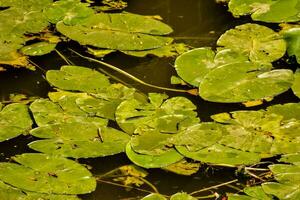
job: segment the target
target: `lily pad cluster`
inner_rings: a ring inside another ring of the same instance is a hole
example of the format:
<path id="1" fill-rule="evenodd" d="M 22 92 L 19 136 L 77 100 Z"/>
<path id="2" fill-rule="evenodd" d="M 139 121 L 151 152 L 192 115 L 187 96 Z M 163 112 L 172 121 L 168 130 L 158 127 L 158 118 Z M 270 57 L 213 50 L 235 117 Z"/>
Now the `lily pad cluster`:
<path id="1" fill-rule="evenodd" d="M 191 196 L 186 193 L 182 192 L 181 192 L 174 194 L 169 198 L 168 199 L 171 200 L 196 200 L 197 198 Z M 154 193 L 150 194 L 141 199 L 142 200 L 167 200 L 167 199 L 167 198 L 160 194 L 159 194 Z"/>
<path id="2" fill-rule="evenodd" d="M 286 43 L 282 36 L 271 29 L 261 25 L 255 24 L 243 24 L 227 31 L 218 39 L 217 44 L 219 47 L 216 52 L 210 48 L 204 47 L 192 50 L 183 54 L 176 59 L 175 64 L 175 68 L 179 76 L 187 83 L 199 88 L 199 96 L 208 101 L 224 103 L 232 103 L 245 102 L 271 98 L 284 92 L 290 89 L 294 83 L 297 85 L 297 80 L 294 81 L 294 75 L 292 70 L 273 68 L 272 62 L 281 58 L 286 53 Z"/>
<path id="3" fill-rule="evenodd" d="M 127 156 L 134 164 L 146 168 L 162 168 L 179 174 L 188 175 L 195 173 L 199 168 L 199 162 L 208 164 L 234 167 L 259 163 L 261 159 L 282 155 L 299 153 L 300 107 L 299 103 L 269 106 L 266 110 L 252 111 L 237 111 L 229 113 L 221 113 L 211 116 L 214 122 L 201 122 L 197 116 L 196 107 L 191 101 L 183 97 L 173 97 L 169 99 L 167 95 L 152 93 L 146 96 L 120 84 L 112 84 L 107 77 L 96 70 L 77 66 L 64 66 L 59 70 L 49 70 L 46 74 L 46 78 L 57 91 L 48 93 L 49 99 L 36 99 L 28 106 L 16 103 L 5 106 L 0 114 L 3 115 L 3 134 L 5 139 L 10 139 L 30 129 L 33 123 L 29 116 L 31 114 L 37 127 L 28 132 L 38 139 L 28 144 L 29 147 L 43 153 L 25 154 L 16 157 L 16 163 L 0 163 L 0 181 L 13 187 L 9 188 L 5 185 L 4 190 L 11 190 L 15 193 L 26 191 L 22 195 L 31 195 L 31 192 L 42 193 L 49 195 L 71 195 L 67 198 L 78 198 L 72 195 L 87 193 L 94 190 L 94 179 L 89 175 L 73 170 L 78 176 L 78 182 L 73 182 L 75 190 L 68 182 L 64 183 L 68 189 L 64 190 L 61 186 L 55 190 L 56 186 L 60 185 L 60 177 L 59 170 L 67 174 L 63 168 L 70 164 L 58 164 L 62 162 L 71 162 L 83 171 L 87 169 L 66 158 L 81 158 L 102 157 L 125 152 Z M 24 121 L 19 122 L 15 132 L 8 135 L 6 130 L 14 126 L 14 119 L 20 115 Z M 108 126 L 108 120 L 116 121 L 122 131 Z M 39 170 L 40 163 L 43 163 L 42 173 L 32 174 L 32 170 Z M 85 186 L 89 188 L 81 187 L 82 181 L 91 181 Z M 1 172 L 1 164 L 5 170 L 9 167 L 10 171 Z M 38 181 L 36 185 L 27 182 L 33 180 Z M 52 169 L 52 165 L 60 169 Z"/>
<path id="4" fill-rule="evenodd" d="M 169 34 L 173 31 L 169 26 L 153 18 L 129 13 L 103 13 L 102 10 L 109 10 L 113 8 L 123 9 L 127 5 L 122 1 L 103 0 L 103 6 L 95 6 L 91 3 L 84 3 L 79 0 L 61 0 L 57 1 L 49 0 L 45 0 L 37 2 L 34 0 L 27 1 L 12 0 L 8 1 L 0 1 L 0 17 L 6 20 L 1 20 L 0 37 L 0 65 L 8 65 L 21 67 L 34 68 L 29 61 L 29 56 L 38 56 L 50 53 L 55 50 L 56 45 L 61 41 L 65 40 L 65 36 L 78 42 L 83 45 L 88 45 L 100 48 L 104 48 L 105 54 L 118 50 L 123 51 L 127 54 L 142 57 L 151 54 L 162 56 L 172 56 L 176 55 L 182 51 L 186 51 L 187 47 L 182 44 L 171 44 L 173 40 L 171 37 L 162 37 Z M 104 50 L 95 49 L 95 52 Z M 57 31 L 64 35 L 59 35 Z M 5 70 L 2 66 L 0 69 Z"/>
<path id="5" fill-rule="evenodd" d="M 262 199 L 266 200 L 270 199 L 271 200 L 275 197 L 281 200 L 285 199 L 286 200 L 294 200 L 300 198 L 299 184 L 300 186 L 300 153 L 294 154 L 288 154 L 281 157 L 280 162 L 289 163 L 291 164 L 278 164 L 270 165 L 269 167 L 274 176 L 274 177 L 277 182 L 268 182 L 264 183 L 260 186 L 252 187 L 248 187 L 243 190 L 246 195 L 229 195 L 229 200 L 240 200 L 255 199 L 259 200 Z"/>
<path id="6" fill-rule="evenodd" d="M 288 22 L 296 22 L 300 20 L 299 13 L 300 15 L 299 1 L 297 0 L 241 0 L 228 0 L 229 11 L 236 17 L 247 15 L 251 15 L 251 18 L 255 21 L 259 21 L 275 23 Z"/>

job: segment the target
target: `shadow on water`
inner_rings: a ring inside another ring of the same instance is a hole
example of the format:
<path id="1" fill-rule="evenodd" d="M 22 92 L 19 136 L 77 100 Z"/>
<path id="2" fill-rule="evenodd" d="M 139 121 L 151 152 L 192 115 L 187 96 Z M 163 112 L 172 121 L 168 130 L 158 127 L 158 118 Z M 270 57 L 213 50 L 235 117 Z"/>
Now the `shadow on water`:
<path id="1" fill-rule="evenodd" d="M 165 22 L 173 27 L 174 31 L 173 36 L 178 41 L 184 42 L 194 47 L 210 46 L 214 47 L 216 41 L 219 36 L 228 29 L 246 22 L 250 19 L 234 19 L 223 5 L 218 5 L 212 0 L 128 0 L 129 7 L 125 11 L 146 15 L 158 15 L 162 16 Z M 44 78 L 44 70 L 53 69 L 59 69 L 61 65 L 67 64 L 55 53 L 36 58 L 32 58 L 43 70 L 32 71 L 21 69 L 11 69 L 6 72 L 0 74 L 0 96 L 2 100 L 7 99 L 10 93 L 21 93 L 35 96 L 46 97 L 48 92 L 51 88 Z M 184 191 L 189 192 L 231 180 L 235 178 L 234 170 L 230 169 L 214 169 L 204 173 L 202 169 L 201 171 L 191 177 L 180 176 L 157 169 L 149 170 L 150 174 L 147 179 L 155 185 L 161 193 L 168 195 L 180 191 Z M 113 53 L 105 58 L 104 60 L 151 84 L 167 87 L 175 87 L 170 82 L 170 77 L 176 74 L 173 67 L 174 59 L 158 58 L 154 57 L 136 58 L 117 53 Z M 95 192 L 91 194 L 82 196 L 83 199 L 111 200 L 122 199 L 145 196 L 145 193 L 134 190 L 127 191 L 123 188 L 106 184 L 99 183 Z M 235 110 L 244 109 L 244 106 L 237 104 L 221 104 L 206 102 L 197 97 L 177 93 L 169 92 L 168 95 L 173 96 L 185 96 L 191 99 L 198 107 L 199 115 L 202 120 L 207 121 L 210 115 L 215 113 Z M 102 158 L 80 160 L 80 162 L 91 166 L 93 174 L 98 175 L 104 173 L 122 165 L 131 163 L 123 153 L 119 155 Z M 1 144 L 1 160 L 5 161 L 8 157 L 25 152 L 32 152 L 26 145 L 34 139 L 27 136 L 21 136 L 10 141 L 5 142 Z M 103 66 L 96 63 L 91 63 L 72 54 L 66 49 L 66 45 L 59 45 L 58 49 L 71 59 L 75 64 L 94 68 Z M 152 92 L 163 92 L 151 88 L 145 87 L 129 80 L 113 71 L 104 69 L 134 87 L 145 93 Z M 275 98 L 272 102 L 263 106 L 266 106 L 272 103 L 283 103 L 297 101 L 290 91 Z M 70 46 L 80 51 L 79 45 L 71 42 Z M 222 192 L 235 191 L 229 188 L 223 188 L 217 191 Z"/>

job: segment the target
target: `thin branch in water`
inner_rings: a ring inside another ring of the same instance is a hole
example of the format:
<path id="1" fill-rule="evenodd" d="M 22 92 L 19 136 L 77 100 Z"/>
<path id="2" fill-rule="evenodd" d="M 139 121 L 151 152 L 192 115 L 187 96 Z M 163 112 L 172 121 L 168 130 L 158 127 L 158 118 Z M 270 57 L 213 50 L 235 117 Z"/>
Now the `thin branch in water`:
<path id="1" fill-rule="evenodd" d="M 28 60 L 31 64 L 39 69 L 44 73 L 46 73 L 46 70 L 44 69 L 34 62 L 32 60 L 28 59 Z"/>
<path id="2" fill-rule="evenodd" d="M 134 176 L 134 177 L 139 179 L 149 186 L 149 187 L 153 189 L 154 192 L 159 194 L 159 191 L 158 190 L 152 183 L 145 179 L 141 177 L 138 177 Z"/>
<path id="3" fill-rule="evenodd" d="M 244 190 L 231 184 L 227 184 L 229 185 L 226 185 L 226 187 L 231 188 L 235 190 L 237 190 L 238 193 L 243 191 Z"/>
<path id="4" fill-rule="evenodd" d="M 245 170 L 246 170 L 250 171 L 248 170 L 253 171 L 270 171 L 270 169 L 260 168 L 246 167 L 245 166 Z"/>
<path id="5" fill-rule="evenodd" d="M 266 181 L 264 179 L 256 175 L 248 170 L 245 169 L 246 174 L 247 174 L 253 177 L 262 181 Z"/>
<path id="6" fill-rule="evenodd" d="M 214 189 L 224 186 L 234 183 L 238 182 L 238 179 L 235 179 L 221 184 L 215 185 L 210 187 L 195 191 L 189 194 L 190 195 L 194 195 L 194 194 L 203 192 L 208 191 L 212 189 Z"/>
<path id="7" fill-rule="evenodd" d="M 211 195 L 204 196 L 200 196 L 194 197 L 197 199 L 209 199 L 214 198 L 217 196 L 215 194 L 211 194 Z"/>
<path id="8" fill-rule="evenodd" d="M 59 51 L 56 49 L 55 48 L 55 52 L 69 65 L 74 65 L 74 63 L 73 63 L 67 58 Z"/>
<path id="9" fill-rule="evenodd" d="M 97 181 L 112 185 L 125 188 L 133 189 L 147 193 L 151 194 L 152 193 L 154 192 L 147 190 L 134 187 L 130 186 L 128 186 L 112 182 L 99 179 L 97 179 Z"/>
<path id="10" fill-rule="evenodd" d="M 274 162 L 268 161 L 264 162 L 257 163 L 255 164 L 250 166 L 251 168 L 258 165 L 269 164 L 274 164 Z"/>
<path id="11" fill-rule="evenodd" d="M 92 58 L 82 55 L 74 50 L 69 48 L 70 52 L 71 51 L 80 57 L 81 57 L 88 60 L 92 62 L 95 62 L 105 66 L 111 69 L 116 71 L 125 76 L 143 85 L 153 88 L 168 91 L 184 93 L 188 93 L 193 95 L 197 95 L 199 93 L 194 90 L 196 89 L 187 90 L 175 89 L 171 88 L 167 88 L 154 85 L 147 83 L 126 72 L 112 65 L 102 61 Z"/>

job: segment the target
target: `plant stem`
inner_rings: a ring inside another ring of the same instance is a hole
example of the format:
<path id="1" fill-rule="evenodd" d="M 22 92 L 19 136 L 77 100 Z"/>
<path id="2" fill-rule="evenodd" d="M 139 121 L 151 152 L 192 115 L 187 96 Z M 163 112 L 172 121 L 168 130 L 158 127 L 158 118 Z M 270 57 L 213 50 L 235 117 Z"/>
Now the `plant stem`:
<path id="1" fill-rule="evenodd" d="M 113 185 L 121 187 L 133 189 L 147 193 L 154 193 L 151 191 L 142 189 L 130 186 L 128 186 L 112 182 L 99 179 L 97 179 L 97 181 L 102 182 L 104 183 Z"/>
<path id="2" fill-rule="evenodd" d="M 213 194 L 205 196 L 194 197 L 197 199 L 210 199 L 215 197 L 217 197 Z"/>
<path id="3" fill-rule="evenodd" d="M 46 73 L 46 70 L 45 70 L 39 66 L 39 65 L 32 61 L 33 60 L 28 59 L 29 62 L 33 65 L 39 69 L 44 73 Z"/>
<path id="4" fill-rule="evenodd" d="M 199 190 L 193 192 L 188 195 L 193 195 L 197 193 L 199 193 L 213 189 L 214 189 L 224 186 L 234 183 L 238 182 L 238 179 L 235 179 L 224 183 L 213 186 Z"/>
<path id="5" fill-rule="evenodd" d="M 150 84 L 143 81 L 128 73 L 112 65 L 102 61 L 92 58 L 82 55 L 74 50 L 69 48 L 69 50 L 76 54 L 77 55 L 83 58 L 93 62 L 96 62 L 109 68 L 120 73 L 133 80 L 141 84 L 152 88 L 169 91 L 176 92 L 185 93 L 194 94 L 195 96 L 195 92 L 194 89 L 190 90 L 185 90 L 169 88 L 162 87 Z"/>
<path id="6" fill-rule="evenodd" d="M 159 191 L 158 190 L 152 183 L 145 179 L 141 177 L 138 177 L 134 176 L 134 177 L 139 179 L 145 183 L 150 187 L 152 188 L 154 192 L 159 194 Z"/>
<path id="7" fill-rule="evenodd" d="M 269 169 L 259 168 L 245 167 L 245 170 L 260 171 L 271 171 Z"/>
<path id="8" fill-rule="evenodd" d="M 55 52 L 69 65 L 74 65 L 74 63 L 73 63 L 67 58 L 59 51 L 56 49 L 55 48 Z"/>

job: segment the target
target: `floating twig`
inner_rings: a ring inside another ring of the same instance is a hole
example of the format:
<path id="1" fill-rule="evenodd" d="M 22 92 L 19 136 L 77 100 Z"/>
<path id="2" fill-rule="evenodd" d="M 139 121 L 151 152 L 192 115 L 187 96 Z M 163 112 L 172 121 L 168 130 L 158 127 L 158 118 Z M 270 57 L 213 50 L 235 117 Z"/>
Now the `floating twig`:
<path id="1" fill-rule="evenodd" d="M 214 189 L 224 186 L 234 183 L 238 182 L 238 179 L 236 179 L 220 184 L 209 187 L 199 190 L 193 192 L 188 195 L 194 195 L 194 194 L 203 192 L 208 191 L 212 189 Z"/>
<path id="2" fill-rule="evenodd" d="M 120 69 L 119 68 L 105 62 L 92 58 L 85 56 L 79 53 L 72 49 L 68 48 L 71 51 L 77 55 L 92 62 L 95 62 L 105 66 L 120 73 L 129 78 L 143 85 L 153 88 L 167 91 L 184 93 L 188 93 L 193 95 L 197 95 L 199 93 L 195 91 L 197 89 L 186 90 L 176 89 L 163 87 L 150 84 L 143 81 L 128 73 L 127 72 Z"/>

